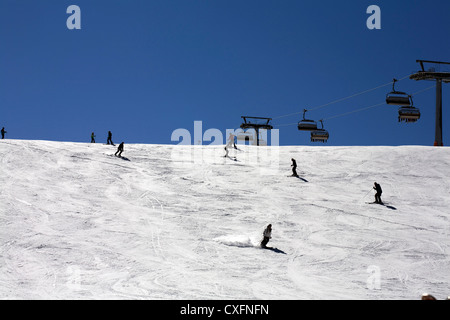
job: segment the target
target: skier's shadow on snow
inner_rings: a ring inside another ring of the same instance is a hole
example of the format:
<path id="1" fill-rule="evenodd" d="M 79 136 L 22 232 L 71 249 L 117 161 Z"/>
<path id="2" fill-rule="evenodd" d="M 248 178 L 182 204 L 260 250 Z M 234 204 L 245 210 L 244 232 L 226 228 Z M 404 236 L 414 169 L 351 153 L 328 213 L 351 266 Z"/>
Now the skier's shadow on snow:
<path id="1" fill-rule="evenodd" d="M 264 248 L 264 249 L 272 251 L 276 253 L 283 254 L 285 254 L 286 256 L 287 253 L 277 248 L 269 247 L 268 247 Z"/>
<path id="2" fill-rule="evenodd" d="M 393 206 L 385 204 L 380 204 L 383 206 L 389 209 L 393 210 L 397 210 L 397 208 Z M 367 203 L 370 204 L 378 204 L 374 202 L 369 202 L 371 203 Z"/>
<path id="3" fill-rule="evenodd" d="M 303 181 L 304 182 L 308 183 L 309 181 L 299 176 L 296 176 L 293 175 L 289 177 L 293 177 Z"/>
<path id="4" fill-rule="evenodd" d="M 126 161 L 130 161 L 131 160 L 127 158 L 122 156 L 116 156 L 119 158 Z"/>

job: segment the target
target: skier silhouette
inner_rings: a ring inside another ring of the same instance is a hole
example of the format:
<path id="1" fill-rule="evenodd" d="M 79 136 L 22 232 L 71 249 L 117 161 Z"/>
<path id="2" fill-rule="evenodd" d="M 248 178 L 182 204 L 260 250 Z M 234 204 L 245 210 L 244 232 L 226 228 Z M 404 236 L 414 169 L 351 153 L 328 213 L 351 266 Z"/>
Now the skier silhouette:
<path id="1" fill-rule="evenodd" d="M 297 170 L 296 172 L 297 166 L 296 160 L 292 158 L 291 161 L 292 159 L 292 166 L 291 164 L 293 174 L 291 175 L 294 177 L 298 177 Z"/>
<path id="2" fill-rule="evenodd" d="M 116 150 L 115 156 L 121 157 L 121 155 L 124 149 L 124 142 L 122 142 L 119 146 L 117 152 Z"/>
<path id="3" fill-rule="evenodd" d="M 375 199 L 375 203 L 379 204 L 383 204 L 382 200 L 381 199 L 382 190 L 380 185 L 376 182 L 375 181 L 373 189 L 376 190 Z"/>
<path id="4" fill-rule="evenodd" d="M 224 146 L 226 147 L 224 149 L 226 153 L 224 157 L 228 157 L 229 155 L 228 146 Z"/>
<path id="5" fill-rule="evenodd" d="M 111 131 L 108 131 L 108 135 L 107 142 L 108 146 L 110 144 L 114 146 L 115 146 L 115 145 L 112 140 L 112 135 Z"/>
<path id="6" fill-rule="evenodd" d="M 270 223 L 266 228 L 263 233 L 263 237 L 264 237 L 261 243 L 261 247 L 263 248 L 267 248 L 267 245 L 269 241 L 271 238 L 272 229 L 272 225 Z"/>
<path id="7" fill-rule="evenodd" d="M 4 139 L 5 135 L 7 132 L 6 133 L 4 126 L 1 130 L 2 139 Z"/>
<path id="8" fill-rule="evenodd" d="M 94 133 L 95 132 L 92 132 L 91 137 L 91 143 L 96 143 L 95 138 L 96 137 Z"/>

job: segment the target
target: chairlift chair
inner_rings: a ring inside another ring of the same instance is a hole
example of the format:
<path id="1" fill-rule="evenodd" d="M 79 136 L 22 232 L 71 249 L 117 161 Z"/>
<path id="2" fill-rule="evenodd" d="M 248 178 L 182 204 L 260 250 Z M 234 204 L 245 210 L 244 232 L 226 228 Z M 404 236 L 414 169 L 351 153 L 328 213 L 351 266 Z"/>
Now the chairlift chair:
<path id="1" fill-rule="evenodd" d="M 387 94 L 386 97 L 386 102 L 388 105 L 405 106 L 410 106 L 411 104 L 411 97 L 407 93 L 398 91 L 395 90 L 395 84 L 398 80 L 397 79 L 393 79 L 393 91 Z"/>
<path id="2" fill-rule="evenodd" d="M 323 120 L 320 120 L 321 124 L 322 124 L 322 128 L 311 132 L 311 142 L 321 142 L 325 143 L 328 141 L 329 137 L 329 132 L 323 128 Z"/>
<path id="3" fill-rule="evenodd" d="M 420 118 L 421 114 L 419 109 L 413 106 L 413 100 L 411 95 L 410 97 L 411 105 L 407 106 L 400 107 L 398 111 L 399 115 L 398 118 L 399 122 L 403 122 L 403 121 L 407 123 L 412 122 L 417 122 Z"/>
<path id="4" fill-rule="evenodd" d="M 420 118 L 421 114 L 419 109 L 411 106 L 405 107 L 407 106 L 403 107 L 400 107 L 398 111 L 399 115 L 398 117 L 399 121 L 399 122 L 403 122 L 403 121 L 407 123 L 412 122 L 417 122 Z"/>
<path id="5" fill-rule="evenodd" d="M 307 111 L 306 108 L 303 113 L 303 120 L 301 120 L 298 124 L 298 130 L 301 131 L 313 131 L 317 130 L 317 122 L 313 120 L 309 120 L 305 118 L 305 115 Z"/>

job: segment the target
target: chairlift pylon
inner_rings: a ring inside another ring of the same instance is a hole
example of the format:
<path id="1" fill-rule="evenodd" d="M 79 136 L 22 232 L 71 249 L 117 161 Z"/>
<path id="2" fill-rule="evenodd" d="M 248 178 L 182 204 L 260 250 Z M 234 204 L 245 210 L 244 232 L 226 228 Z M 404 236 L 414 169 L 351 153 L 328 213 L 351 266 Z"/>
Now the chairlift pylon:
<path id="1" fill-rule="evenodd" d="M 256 140 L 256 145 L 258 146 L 263 145 L 267 145 L 267 141 L 260 140 L 260 130 L 273 130 L 273 126 L 269 122 L 273 119 L 271 118 L 253 117 L 245 116 L 240 117 L 245 121 L 241 124 L 240 128 L 244 130 L 251 129 L 255 130 L 255 134 L 254 136 Z M 244 136 L 243 134 L 240 136 L 238 136 L 238 140 L 242 139 L 248 141 L 252 141 L 250 140 L 250 136 Z"/>
<path id="2" fill-rule="evenodd" d="M 238 141 L 253 142 L 255 133 L 253 132 L 248 131 L 244 131 L 238 134 L 237 135 L 237 139 Z"/>

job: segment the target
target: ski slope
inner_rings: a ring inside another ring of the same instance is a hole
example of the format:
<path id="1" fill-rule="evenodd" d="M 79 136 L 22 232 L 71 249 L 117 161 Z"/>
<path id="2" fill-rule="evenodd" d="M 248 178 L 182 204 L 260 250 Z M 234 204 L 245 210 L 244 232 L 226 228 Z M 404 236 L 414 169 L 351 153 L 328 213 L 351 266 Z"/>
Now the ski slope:
<path id="1" fill-rule="evenodd" d="M 418 146 L 386 147 L 263 147 L 242 146 L 230 153 L 237 161 L 224 157 L 223 146 L 125 145 L 125 160 L 113 156 L 116 147 L 99 144 L 35 141 L 3 140 L 0 144 L 0 299 L 208 299 L 419 299 L 425 291 L 441 299 L 450 295 L 449 221 L 450 203 L 450 149 Z M 258 247 L 264 228 L 270 223 L 274 226 L 270 243 L 277 251 L 265 250 Z M 376 180 L 383 188 L 382 198 L 389 207 L 365 203 L 374 201 L 373 184 Z M 289 177 L 292 156 L 297 160 L 300 179 Z"/>

